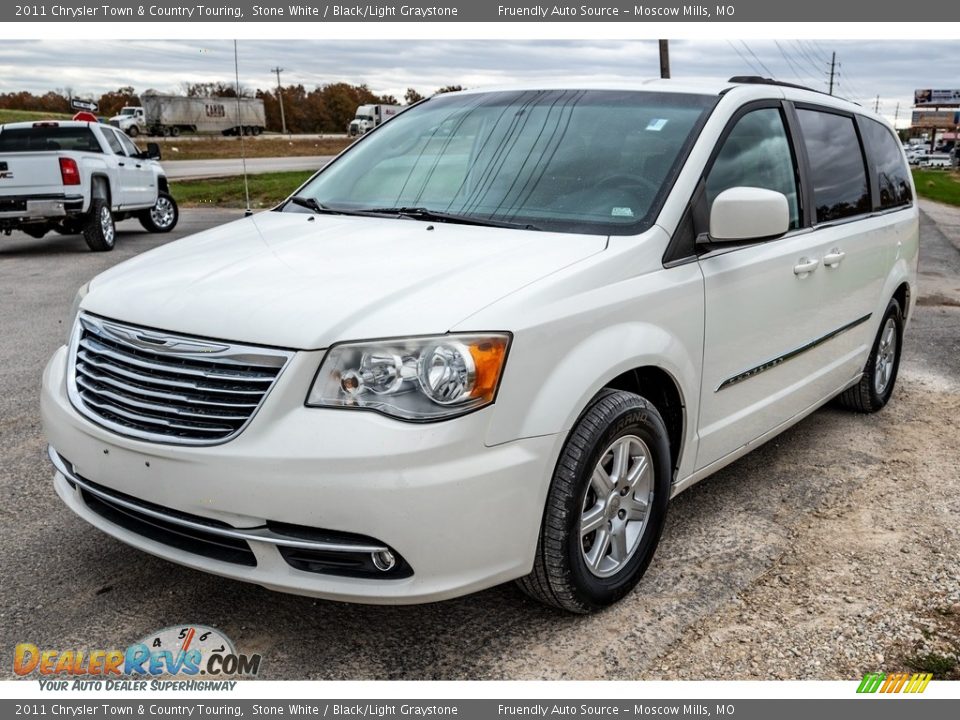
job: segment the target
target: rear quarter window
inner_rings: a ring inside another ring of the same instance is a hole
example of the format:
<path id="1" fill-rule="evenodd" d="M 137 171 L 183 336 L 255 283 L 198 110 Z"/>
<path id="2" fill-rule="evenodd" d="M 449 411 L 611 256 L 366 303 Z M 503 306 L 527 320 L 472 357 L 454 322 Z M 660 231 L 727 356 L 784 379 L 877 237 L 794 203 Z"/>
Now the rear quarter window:
<path id="1" fill-rule="evenodd" d="M 0 153 L 10 152 L 75 151 L 102 152 L 99 142 L 92 131 L 87 127 L 69 127 L 50 126 L 46 127 L 18 128 L 3 129 L 0 133 Z"/>
<path id="2" fill-rule="evenodd" d="M 862 119 L 861 126 L 868 151 L 872 160 L 879 188 L 879 207 L 885 209 L 911 204 L 912 195 L 909 172 L 898 142 L 888 128 L 874 120 Z"/>
<path id="3" fill-rule="evenodd" d="M 817 223 L 830 222 L 869 212 L 872 208 L 865 161 L 853 117 L 808 109 L 797 109 L 801 130 L 809 161 Z"/>

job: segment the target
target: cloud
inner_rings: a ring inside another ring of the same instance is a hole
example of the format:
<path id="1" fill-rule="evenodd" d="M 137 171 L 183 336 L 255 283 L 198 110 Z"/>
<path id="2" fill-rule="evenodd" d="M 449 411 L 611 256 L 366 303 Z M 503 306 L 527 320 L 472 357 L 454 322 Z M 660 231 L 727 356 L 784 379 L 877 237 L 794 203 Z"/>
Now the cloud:
<path id="1" fill-rule="evenodd" d="M 399 40 L 337 41 L 269 40 L 240 42 L 239 60 L 241 85 L 251 88 L 274 88 L 277 79 L 269 70 L 279 64 L 284 84 L 301 83 L 307 87 L 338 81 L 367 84 L 376 92 L 402 96 L 408 86 L 426 94 L 447 84 L 462 84 L 469 87 L 555 80 L 632 80 L 659 74 L 657 41 L 603 40 L 563 41 L 419 41 Z M 835 93 L 872 107 L 878 94 L 881 112 L 892 118 L 899 102 L 899 119 L 908 118 L 914 89 L 924 87 L 954 88 L 958 83 L 954 69 L 960 41 L 813 41 L 809 40 L 745 41 L 731 40 L 671 40 L 672 75 L 678 78 L 711 78 L 760 73 L 826 90 L 831 53 L 836 52 Z M 233 41 L 216 40 L 58 41 L 6 41 L 0 48 L 0 92 L 23 90 L 39 92 L 70 87 L 77 94 L 95 95 L 124 85 L 178 92 L 186 82 L 233 81 Z"/>

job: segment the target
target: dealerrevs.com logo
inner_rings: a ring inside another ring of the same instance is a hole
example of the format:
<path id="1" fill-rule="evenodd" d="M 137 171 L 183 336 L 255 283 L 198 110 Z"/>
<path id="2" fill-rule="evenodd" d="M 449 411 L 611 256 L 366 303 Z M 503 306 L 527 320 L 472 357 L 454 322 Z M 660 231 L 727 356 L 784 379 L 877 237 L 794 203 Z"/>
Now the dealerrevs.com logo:
<path id="1" fill-rule="evenodd" d="M 238 677 L 255 677 L 260 670 L 261 654 L 239 654 L 232 641 L 223 633 L 213 628 L 201 625 L 172 626 L 148 635 L 125 649 L 42 649 L 31 643 L 19 643 L 14 650 L 14 673 L 22 677 L 36 676 L 43 690 L 232 690 Z"/>

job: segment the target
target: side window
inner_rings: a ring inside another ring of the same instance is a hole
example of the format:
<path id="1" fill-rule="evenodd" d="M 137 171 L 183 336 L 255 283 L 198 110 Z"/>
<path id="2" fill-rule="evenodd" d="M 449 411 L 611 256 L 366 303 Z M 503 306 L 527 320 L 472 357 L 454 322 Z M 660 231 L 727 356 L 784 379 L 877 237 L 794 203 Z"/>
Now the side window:
<path id="1" fill-rule="evenodd" d="M 749 112 L 739 120 L 725 140 L 706 179 L 706 192 L 708 208 L 722 191 L 741 186 L 762 188 L 780 192 L 787 197 L 790 214 L 790 229 L 797 229 L 800 224 L 796 166 L 781 112 L 776 108 L 764 108 Z"/>
<path id="2" fill-rule="evenodd" d="M 907 168 L 898 142 L 888 128 L 877 122 L 865 118 L 861 124 L 867 149 L 874 164 L 878 182 L 880 208 L 884 209 L 911 204 L 912 194 L 908 168 Z"/>
<path id="3" fill-rule="evenodd" d="M 122 132 L 117 132 L 117 136 L 126 154 L 134 158 L 139 152 L 134 143 Z"/>
<path id="4" fill-rule="evenodd" d="M 865 162 L 853 119 L 847 116 L 813 110 L 799 109 L 798 113 L 802 135 L 809 159 L 817 223 L 828 222 L 868 212 L 872 209 Z"/>
<path id="5" fill-rule="evenodd" d="M 112 130 L 103 130 L 103 133 L 107 141 L 107 142 L 114 154 L 120 155 L 124 155 L 123 149 L 118 137 L 116 135 Z"/>

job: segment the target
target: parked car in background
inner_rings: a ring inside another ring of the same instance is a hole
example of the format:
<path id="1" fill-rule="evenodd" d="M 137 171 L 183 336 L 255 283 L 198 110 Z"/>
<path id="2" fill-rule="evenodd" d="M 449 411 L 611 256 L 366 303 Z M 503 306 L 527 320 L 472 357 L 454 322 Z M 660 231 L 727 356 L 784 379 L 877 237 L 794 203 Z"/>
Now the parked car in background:
<path id="1" fill-rule="evenodd" d="M 150 232 L 162 233 L 171 231 L 178 222 L 178 209 L 159 161 L 160 151 L 156 144 L 150 144 L 145 152 L 141 150 L 121 130 L 99 123 L 75 121 L 40 121 L 0 125 L 0 232 L 22 231 L 39 239 L 51 231 L 66 234 L 82 233 L 91 251 L 113 250 L 116 238 L 115 222 L 134 216 Z"/>
<path id="2" fill-rule="evenodd" d="M 922 157 L 917 161 L 920 168 L 938 168 L 940 169 L 953 167 L 953 159 L 951 154 L 947 153 L 933 153 Z"/>
<path id="3" fill-rule="evenodd" d="M 756 77 L 722 82 L 647 81 L 621 87 L 555 86 L 447 93 L 418 104 L 360 139 L 274 209 L 141 254 L 97 276 L 78 293 L 70 341 L 55 352 L 44 373 L 41 406 L 58 496 L 82 518 L 125 543 L 184 565 L 284 591 L 355 602 L 414 603 L 453 597 L 511 580 L 543 603 L 581 614 L 607 606 L 628 594 L 648 568 L 660 539 L 671 498 L 762 444 L 833 399 L 857 413 L 876 413 L 892 399 L 904 336 L 917 297 L 918 211 L 904 153 L 889 123 L 861 107 L 825 94 Z"/>

